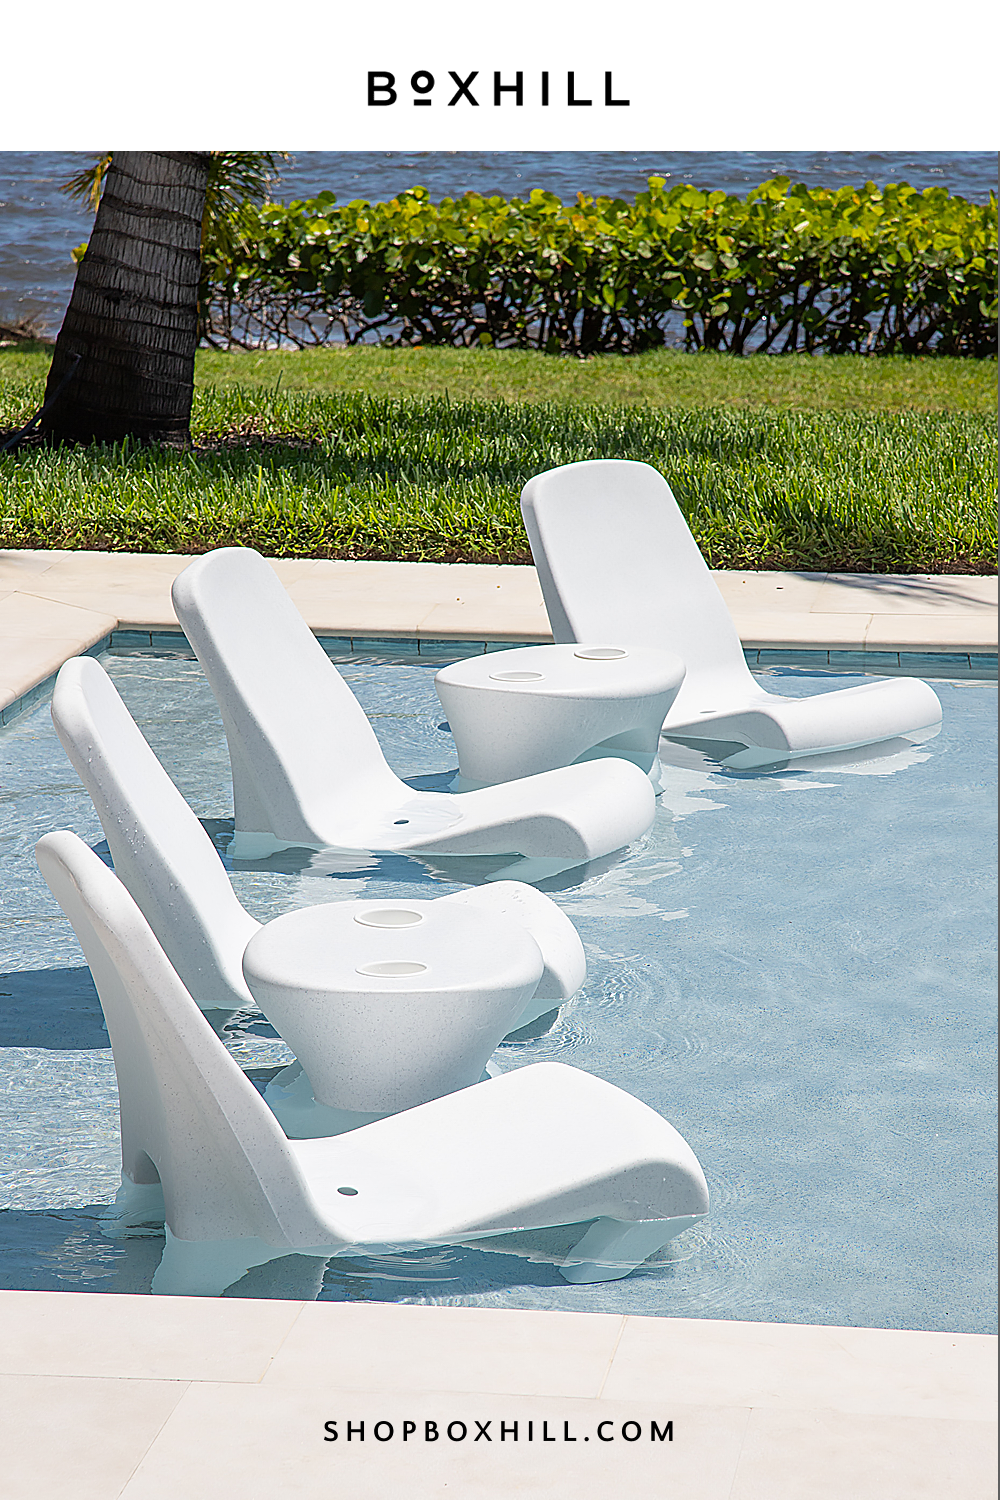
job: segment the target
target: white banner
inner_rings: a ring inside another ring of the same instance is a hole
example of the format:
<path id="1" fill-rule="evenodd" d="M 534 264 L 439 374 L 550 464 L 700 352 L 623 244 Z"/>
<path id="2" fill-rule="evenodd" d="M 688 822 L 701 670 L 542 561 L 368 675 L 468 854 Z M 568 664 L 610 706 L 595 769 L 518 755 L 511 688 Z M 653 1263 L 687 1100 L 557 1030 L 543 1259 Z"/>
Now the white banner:
<path id="1" fill-rule="evenodd" d="M 138 5 L 135 0 L 97 0 L 44 12 L 27 5 L 8 6 L 4 22 L 0 149 L 204 147 L 352 150 L 655 150 L 808 149 L 989 150 L 998 135 L 991 59 L 997 55 L 997 5 L 974 0 L 955 13 L 921 0 L 841 0 L 835 7 L 782 0 L 597 4 L 515 0 L 478 9 L 449 0 L 346 6 L 311 0 L 285 7 L 254 0 L 235 6 L 216 0 L 174 0 L 167 6 Z"/>

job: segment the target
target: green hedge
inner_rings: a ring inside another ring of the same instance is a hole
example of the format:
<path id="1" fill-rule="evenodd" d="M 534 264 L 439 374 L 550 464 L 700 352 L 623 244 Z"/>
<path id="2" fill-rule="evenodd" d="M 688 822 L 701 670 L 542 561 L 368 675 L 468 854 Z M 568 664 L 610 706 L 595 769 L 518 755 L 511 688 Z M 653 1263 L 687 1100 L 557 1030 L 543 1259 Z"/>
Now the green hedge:
<path id="1" fill-rule="evenodd" d="M 338 206 L 332 194 L 288 204 L 246 205 L 205 248 L 201 320 L 206 341 L 222 347 L 380 338 L 392 343 L 534 348 L 553 353 L 637 352 L 661 345 L 680 327 L 687 348 L 729 351 L 993 355 L 996 347 L 997 208 L 995 196 L 980 206 L 937 187 L 920 192 L 905 184 L 815 190 L 775 177 L 741 197 L 666 184 L 654 176 L 634 201 L 581 195 L 573 205 L 539 189 L 524 200 L 469 194 L 435 204 L 420 186 L 378 205 L 361 200 Z"/>

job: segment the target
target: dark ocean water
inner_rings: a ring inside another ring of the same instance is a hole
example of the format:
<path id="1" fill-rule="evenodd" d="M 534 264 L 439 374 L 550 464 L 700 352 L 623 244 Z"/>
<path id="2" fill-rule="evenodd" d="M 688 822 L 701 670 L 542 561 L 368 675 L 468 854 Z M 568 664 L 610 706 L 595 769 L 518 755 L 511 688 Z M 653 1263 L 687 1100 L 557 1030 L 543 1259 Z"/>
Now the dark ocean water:
<path id="1" fill-rule="evenodd" d="M 993 153 L 791 152 L 785 153 L 731 152 L 644 153 L 598 152 L 518 153 L 514 152 L 303 152 L 287 168 L 274 196 L 285 201 L 330 190 L 341 202 L 360 197 L 381 201 L 420 183 L 436 198 L 458 195 L 469 189 L 513 197 L 540 186 L 567 200 L 580 191 L 630 197 L 645 187 L 648 175 L 664 175 L 670 184 L 685 182 L 704 188 L 743 194 L 765 178 L 783 174 L 812 186 L 836 187 L 848 183 L 906 181 L 920 189 L 939 184 L 974 201 L 984 201 L 997 186 L 997 158 Z M 76 272 L 69 252 L 89 234 L 93 215 L 59 191 L 59 184 L 93 158 L 93 153 L 73 152 L 0 153 L 0 324 L 21 317 L 37 317 L 50 334 L 59 329 Z"/>

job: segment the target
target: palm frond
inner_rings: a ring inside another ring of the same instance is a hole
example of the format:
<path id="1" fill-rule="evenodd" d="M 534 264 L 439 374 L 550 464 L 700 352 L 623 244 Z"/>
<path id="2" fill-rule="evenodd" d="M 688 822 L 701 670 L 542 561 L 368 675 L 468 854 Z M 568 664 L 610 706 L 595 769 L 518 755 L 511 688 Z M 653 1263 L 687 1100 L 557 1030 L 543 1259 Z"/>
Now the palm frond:
<path id="1" fill-rule="evenodd" d="M 74 199 L 88 203 L 95 214 L 99 204 L 105 177 L 112 158 L 111 152 L 99 154 L 92 165 L 82 169 L 59 185 L 59 190 Z"/>

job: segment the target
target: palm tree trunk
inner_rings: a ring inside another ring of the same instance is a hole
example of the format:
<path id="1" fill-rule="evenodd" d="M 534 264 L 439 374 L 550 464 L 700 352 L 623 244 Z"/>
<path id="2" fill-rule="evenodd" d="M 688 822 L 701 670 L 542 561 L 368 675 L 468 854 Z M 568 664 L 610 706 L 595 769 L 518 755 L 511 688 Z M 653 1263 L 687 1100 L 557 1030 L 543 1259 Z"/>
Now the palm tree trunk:
<path id="1" fill-rule="evenodd" d="M 47 401 L 68 375 L 64 388 L 42 420 L 41 430 L 57 441 L 116 441 L 128 437 L 180 446 L 188 445 L 197 331 L 197 304 L 202 224 L 210 153 L 114 152 L 90 241 L 80 264 L 70 303 L 58 338 L 46 390 Z"/>

